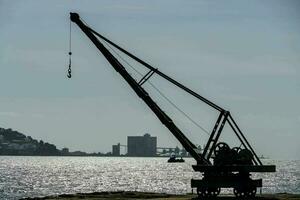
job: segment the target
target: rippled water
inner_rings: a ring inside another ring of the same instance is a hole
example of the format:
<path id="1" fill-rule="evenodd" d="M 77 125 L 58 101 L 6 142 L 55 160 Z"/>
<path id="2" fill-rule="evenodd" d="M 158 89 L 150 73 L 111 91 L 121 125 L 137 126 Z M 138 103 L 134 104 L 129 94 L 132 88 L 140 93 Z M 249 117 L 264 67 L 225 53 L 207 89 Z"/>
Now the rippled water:
<path id="1" fill-rule="evenodd" d="M 32 197 L 68 193 L 124 190 L 175 193 L 185 193 L 191 191 L 190 182 L 190 178 L 201 178 L 200 173 L 193 172 L 191 165 L 195 163 L 193 159 L 186 159 L 186 163 L 167 163 L 165 158 L 121 158 L 113 157 L 109 158 L 99 157 L 24 157 L 0 156 L 0 199 L 17 199 L 23 197 Z M 293 193 L 300 193 L 300 161 L 277 161 L 265 160 L 265 164 L 269 163 L 277 165 L 277 173 L 254 174 L 254 177 L 263 177 L 263 192 L 270 193 L 286 192 Z"/>

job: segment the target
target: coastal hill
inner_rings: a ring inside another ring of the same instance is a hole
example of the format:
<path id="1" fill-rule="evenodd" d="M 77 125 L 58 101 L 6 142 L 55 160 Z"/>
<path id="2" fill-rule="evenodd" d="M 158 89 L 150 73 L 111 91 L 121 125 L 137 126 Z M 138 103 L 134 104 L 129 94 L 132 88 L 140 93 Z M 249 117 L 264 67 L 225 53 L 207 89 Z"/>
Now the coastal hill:
<path id="1" fill-rule="evenodd" d="M 12 155 L 35 156 L 111 156 L 111 152 L 105 154 L 101 153 L 88 153 L 80 151 L 69 152 L 69 148 L 64 148 L 60 150 L 53 144 L 51 144 L 42 140 L 38 140 L 34 139 L 30 136 L 27 136 L 24 134 L 9 128 L 9 129 L 0 128 L 0 155 Z"/>
<path id="2" fill-rule="evenodd" d="M 60 155 L 61 151 L 57 149 L 55 145 L 45 142 L 41 140 L 40 141 L 36 140 L 29 136 L 27 136 L 17 131 L 11 130 L 13 129 L 8 129 L 0 128 L 0 155 Z"/>

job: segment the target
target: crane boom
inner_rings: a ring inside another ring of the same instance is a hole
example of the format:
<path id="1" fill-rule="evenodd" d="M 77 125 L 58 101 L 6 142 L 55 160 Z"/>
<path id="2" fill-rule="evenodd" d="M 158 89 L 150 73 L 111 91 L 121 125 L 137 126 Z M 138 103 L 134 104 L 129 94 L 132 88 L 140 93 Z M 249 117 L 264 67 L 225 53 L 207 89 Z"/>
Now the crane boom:
<path id="1" fill-rule="evenodd" d="M 89 27 L 84 24 L 77 13 L 70 13 L 70 18 L 72 22 L 76 23 L 79 27 L 93 43 L 97 48 L 103 55 L 111 65 L 125 80 L 135 92 L 146 104 L 154 113 L 159 119 L 170 131 L 197 162 L 206 165 L 211 165 L 210 161 L 204 158 L 197 148 L 182 132 L 174 123 L 170 117 L 157 105 L 149 95 L 137 81 L 128 73 L 124 67 L 109 51 L 95 36 Z"/>

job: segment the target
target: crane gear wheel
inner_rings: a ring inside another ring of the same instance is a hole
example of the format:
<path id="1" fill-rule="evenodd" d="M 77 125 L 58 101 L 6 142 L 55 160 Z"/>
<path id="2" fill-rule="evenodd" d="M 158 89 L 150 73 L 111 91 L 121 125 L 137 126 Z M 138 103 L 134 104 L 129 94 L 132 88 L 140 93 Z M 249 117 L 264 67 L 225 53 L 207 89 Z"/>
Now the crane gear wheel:
<path id="1" fill-rule="evenodd" d="M 228 146 L 229 145 L 223 142 L 221 142 L 217 144 L 214 150 L 214 154 L 216 158 L 221 152 L 228 152 L 230 149 L 230 147 Z"/>
<path id="2" fill-rule="evenodd" d="M 238 156 L 238 163 L 244 165 L 253 165 L 252 159 L 253 161 L 253 155 L 251 151 L 247 149 L 243 149 L 239 151 Z"/>
<path id="3" fill-rule="evenodd" d="M 229 159 L 231 149 L 230 148 L 226 143 L 222 142 L 221 142 L 219 143 L 218 143 L 214 149 L 214 156 L 215 154 L 214 163 L 216 165 L 227 165 L 230 161 L 230 157 Z"/>
<path id="4" fill-rule="evenodd" d="M 232 150 L 236 151 L 238 154 L 242 149 L 239 147 L 233 147 Z"/>

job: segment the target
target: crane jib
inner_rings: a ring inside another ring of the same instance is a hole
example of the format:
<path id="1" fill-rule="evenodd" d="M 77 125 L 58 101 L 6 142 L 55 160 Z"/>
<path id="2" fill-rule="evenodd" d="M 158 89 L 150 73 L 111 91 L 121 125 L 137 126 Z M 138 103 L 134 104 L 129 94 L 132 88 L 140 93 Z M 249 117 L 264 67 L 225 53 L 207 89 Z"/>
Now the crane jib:
<path id="1" fill-rule="evenodd" d="M 80 19 L 78 14 L 74 13 L 70 13 L 71 17 L 69 18 L 80 27 L 80 28 L 94 44 L 116 71 L 120 74 L 136 93 L 148 106 L 155 114 L 159 119 L 170 131 L 198 163 L 202 163 L 206 165 L 210 165 L 210 162 L 203 157 L 198 151 L 197 153 L 197 148 L 181 131 L 173 122 L 171 118 L 164 112 L 162 110 L 152 99 L 149 95 L 135 80 L 126 70 L 123 66 L 105 47 L 95 36 L 90 30 Z"/>

